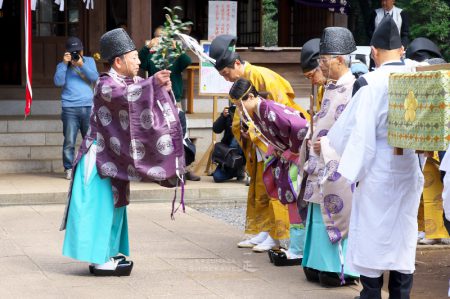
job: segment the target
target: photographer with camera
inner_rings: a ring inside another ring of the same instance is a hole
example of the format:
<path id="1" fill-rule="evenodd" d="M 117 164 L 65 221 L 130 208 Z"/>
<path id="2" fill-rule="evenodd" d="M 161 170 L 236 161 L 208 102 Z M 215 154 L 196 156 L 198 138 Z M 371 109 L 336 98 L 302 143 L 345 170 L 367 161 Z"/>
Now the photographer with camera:
<path id="1" fill-rule="evenodd" d="M 89 127 L 89 121 L 93 98 L 93 91 L 92 87 L 98 78 L 98 74 L 95 62 L 92 57 L 83 56 L 83 46 L 81 40 L 76 37 L 68 37 L 66 44 L 66 51 L 63 57 L 63 61 L 58 64 L 56 70 L 54 77 L 54 84 L 62 89 L 61 99 L 62 101 L 62 110 L 61 119 L 63 123 L 64 144 L 63 145 L 63 164 L 65 171 L 65 178 L 70 180 L 72 175 L 72 165 L 74 158 L 74 152 L 78 131 L 80 131 L 83 139 L 87 132 Z"/>
<path id="2" fill-rule="evenodd" d="M 245 158 L 239 145 L 232 132 L 232 122 L 236 107 L 235 104 L 229 107 L 225 107 L 218 119 L 213 123 L 213 131 L 217 134 L 224 132 L 221 142 L 215 144 L 213 155 L 213 161 L 219 164 L 213 174 L 213 178 L 215 182 L 219 183 L 236 177 L 238 181 L 242 181 L 245 177 Z M 236 161 L 243 161 L 242 163 L 238 162 L 232 163 L 237 165 L 234 167 L 228 162 L 232 157 L 227 157 L 227 155 L 233 156 L 234 154 L 235 158 L 230 160 Z"/>

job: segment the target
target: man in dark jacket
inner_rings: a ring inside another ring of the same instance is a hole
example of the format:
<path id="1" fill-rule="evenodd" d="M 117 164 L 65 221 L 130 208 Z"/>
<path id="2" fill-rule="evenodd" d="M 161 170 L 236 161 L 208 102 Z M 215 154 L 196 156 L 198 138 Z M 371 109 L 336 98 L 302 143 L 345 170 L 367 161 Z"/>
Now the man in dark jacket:
<path id="1" fill-rule="evenodd" d="M 219 134 L 224 132 L 221 142 L 227 145 L 231 148 L 235 148 L 239 150 L 239 154 L 243 156 L 243 153 L 232 132 L 232 124 L 233 116 L 236 106 L 233 106 L 225 108 L 217 120 L 213 123 L 213 129 L 214 133 Z M 244 179 L 245 176 L 244 171 L 244 166 L 238 169 L 234 169 L 221 165 L 219 165 L 213 173 L 213 177 L 215 182 L 222 182 L 236 177 L 239 181 Z"/>

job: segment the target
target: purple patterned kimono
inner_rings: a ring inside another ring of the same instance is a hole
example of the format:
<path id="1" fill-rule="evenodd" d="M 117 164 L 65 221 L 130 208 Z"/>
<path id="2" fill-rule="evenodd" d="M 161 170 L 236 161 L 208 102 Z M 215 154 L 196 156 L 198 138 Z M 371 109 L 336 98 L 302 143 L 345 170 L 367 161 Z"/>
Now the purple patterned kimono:
<path id="1" fill-rule="evenodd" d="M 302 147 L 300 153 L 301 168 L 303 169 L 302 176 L 304 172 L 308 173 L 303 200 L 320 205 L 324 224 L 325 224 L 330 242 L 334 244 L 347 236 L 350 217 L 352 193 L 352 187 L 350 183 L 337 172 L 340 157 L 330 145 L 327 136 L 329 130 L 344 110 L 351 97 L 352 90 L 355 79 L 350 71 L 340 78 L 336 84 L 330 84 L 326 86 L 320 111 L 314 117 L 314 133 L 312 139 L 313 144 L 320 136 L 321 151 L 319 156 L 311 149 L 309 159 L 305 161 L 306 149 L 306 142 Z"/>
<path id="2" fill-rule="evenodd" d="M 174 180 L 185 172 L 182 128 L 178 116 L 178 111 L 173 100 L 165 89 L 157 84 L 153 77 L 144 80 L 140 77 L 130 78 L 120 76 L 113 69 L 109 72 L 102 74 L 98 80 L 94 92 L 94 104 L 90 121 L 90 128 L 80 147 L 77 157 L 74 163 L 74 170 L 83 155 L 87 153 L 91 145 L 95 140 L 97 145 L 96 165 L 101 178 L 110 177 L 113 190 L 115 207 L 129 205 L 130 181 L 156 182 L 162 185 L 172 187 Z M 72 193 L 69 189 L 69 198 Z"/>
<path id="3" fill-rule="evenodd" d="M 307 131 L 307 120 L 299 114 L 300 112 L 293 109 L 282 104 L 271 101 L 264 100 L 260 100 L 257 107 L 256 113 L 254 113 L 253 120 L 255 127 L 263 134 L 262 141 L 268 144 L 268 151 L 266 154 L 268 157 L 265 162 L 265 167 L 263 175 L 263 180 L 268 193 L 272 197 L 277 198 L 284 204 L 295 202 L 297 198 L 299 185 L 297 181 L 297 176 L 298 172 L 297 163 L 300 147 Z"/>

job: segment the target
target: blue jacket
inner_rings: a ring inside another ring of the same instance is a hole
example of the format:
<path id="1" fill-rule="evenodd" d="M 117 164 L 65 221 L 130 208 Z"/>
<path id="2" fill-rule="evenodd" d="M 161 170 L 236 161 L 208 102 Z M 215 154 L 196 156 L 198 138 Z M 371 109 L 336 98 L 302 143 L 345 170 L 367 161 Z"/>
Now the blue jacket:
<path id="1" fill-rule="evenodd" d="M 92 57 L 83 56 L 84 60 L 84 63 L 82 67 L 69 67 L 65 63 L 61 62 L 57 65 L 56 72 L 54 76 L 54 84 L 59 87 L 63 87 L 61 96 L 62 102 L 62 107 L 75 107 L 92 106 L 93 96 L 93 91 L 91 86 L 98 78 L 98 74 L 95 62 Z M 74 69 L 75 68 L 92 84 L 89 84 L 84 80 L 80 76 Z"/>

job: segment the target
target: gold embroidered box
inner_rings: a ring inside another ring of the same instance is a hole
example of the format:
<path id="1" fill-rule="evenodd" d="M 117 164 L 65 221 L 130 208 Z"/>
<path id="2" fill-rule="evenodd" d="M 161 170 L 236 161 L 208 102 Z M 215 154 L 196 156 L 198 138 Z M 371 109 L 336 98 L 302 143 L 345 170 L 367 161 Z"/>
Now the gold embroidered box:
<path id="1" fill-rule="evenodd" d="M 389 101 L 388 124 L 388 142 L 392 147 L 413 149 L 423 151 L 432 151 L 447 150 L 450 139 L 450 70 L 441 70 L 437 71 L 428 71 L 412 73 L 399 73 L 391 74 L 389 81 Z"/>

